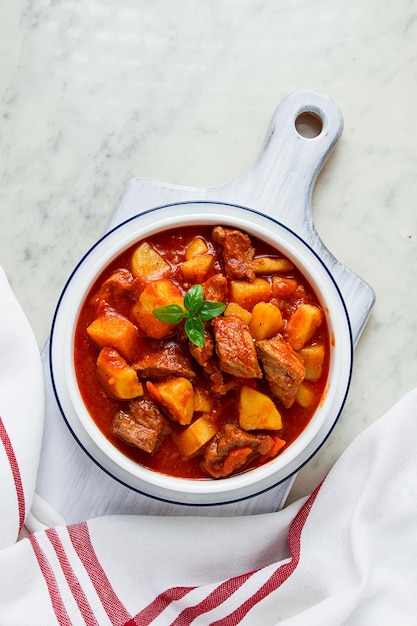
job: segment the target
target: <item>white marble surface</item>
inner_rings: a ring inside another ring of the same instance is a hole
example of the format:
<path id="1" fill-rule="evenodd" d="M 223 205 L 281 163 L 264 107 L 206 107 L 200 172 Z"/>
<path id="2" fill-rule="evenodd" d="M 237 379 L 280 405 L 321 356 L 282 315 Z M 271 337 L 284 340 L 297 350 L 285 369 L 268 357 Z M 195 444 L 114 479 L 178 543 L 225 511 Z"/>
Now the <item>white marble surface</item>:
<path id="1" fill-rule="evenodd" d="M 310 88 L 328 94 L 341 107 L 345 123 L 343 136 L 315 186 L 312 211 L 320 237 L 339 260 L 371 284 L 378 299 L 356 351 L 353 379 L 346 407 L 330 439 L 297 477 L 288 501 L 306 494 L 319 482 L 352 439 L 417 384 L 417 134 L 415 114 L 417 107 L 417 2 L 294 0 L 181 0 L 171 3 L 161 0 L 61 0 L 0 0 L 0 261 L 42 347 L 47 337 L 59 294 L 73 266 L 100 234 L 127 180 L 136 176 L 190 186 L 214 186 L 235 178 L 256 159 L 276 104 L 295 89 Z"/>

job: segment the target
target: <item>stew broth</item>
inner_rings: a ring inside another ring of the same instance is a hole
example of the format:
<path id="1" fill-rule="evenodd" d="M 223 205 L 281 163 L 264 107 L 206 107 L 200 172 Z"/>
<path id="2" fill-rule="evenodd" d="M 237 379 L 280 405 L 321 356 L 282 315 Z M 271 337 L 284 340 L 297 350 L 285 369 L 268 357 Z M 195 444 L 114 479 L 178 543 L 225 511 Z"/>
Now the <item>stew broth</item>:
<path id="1" fill-rule="evenodd" d="M 128 410 L 130 399 L 120 399 L 110 395 L 97 374 L 97 359 L 102 348 L 93 341 L 87 330 L 96 318 L 109 311 L 129 320 L 138 330 L 133 350 L 127 361 L 129 366 L 134 365 L 150 347 L 158 347 L 176 344 L 186 348 L 189 344 L 181 322 L 168 337 L 149 339 L 138 324 L 138 318 L 132 312 L 139 295 L 149 281 L 133 276 L 129 288 L 105 289 L 104 284 L 117 272 L 122 269 L 132 274 L 132 257 L 142 243 L 146 242 L 169 267 L 168 279 L 184 294 L 195 282 L 184 278 L 183 265 L 192 242 L 198 239 L 204 242 L 207 250 L 204 254 L 213 256 L 213 260 L 201 284 L 211 277 L 225 274 L 225 262 L 218 244 L 213 239 L 213 229 L 209 225 L 174 229 L 147 238 L 132 245 L 109 264 L 96 280 L 82 306 L 76 326 L 74 349 L 75 370 L 81 395 L 91 417 L 108 440 L 127 457 L 152 470 L 177 477 L 196 479 L 210 478 L 201 466 L 204 447 L 189 458 L 184 456 L 177 444 L 177 437 L 188 427 L 166 415 L 164 408 L 160 408 L 169 426 L 169 434 L 165 436 L 157 449 L 151 453 L 127 443 L 112 433 L 112 425 L 115 415 Z M 325 391 L 329 364 L 329 334 L 324 315 L 320 324 L 302 348 L 296 351 L 304 365 L 307 356 L 302 356 L 307 348 L 321 346 L 325 349 L 319 376 L 315 375 L 303 380 L 294 401 L 287 408 L 272 392 L 265 375 L 261 378 L 235 378 L 233 387 L 226 393 L 219 394 L 212 391 L 208 370 L 191 358 L 195 377 L 192 381 L 193 388 L 202 390 L 211 400 L 211 409 L 203 414 L 220 428 L 225 423 L 239 424 L 238 396 L 243 386 L 255 389 L 272 399 L 282 418 L 282 428 L 275 431 L 260 429 L 251 432 L 275 437 L 284 442 L 278 454 L 287 447 L 299 436 L 311 419 Z M 260 266 L 255 276 L 271 284 L 271 292 L 267 302 L 279 308 L 282 318 L 282 326 L 279 332 L 285 340 L 291 318 L 300 306 L 308 304 L 322 311 L 319 301 L 311 286 L 297 268 L 288 263 L 288 270 L 262 273 Z M 254 250 L 254 259 L 287 259 L 280 252 L 251 235 L 251 245 Z M 234 473 L 248 470 L 272 459 L 267 455 L 258 455 Z M 143 383 L 143 397 L 150 397 L 146 383 L 148 379 L 138 377 Z M 229 280 L 225 305 L 231 301 Z M 222 372 L 227 381 L 233 377 Z M 219 362 L 215 352 L 211 360 Z M 235 279 L 239 282 L 251 282 L 246 279 Z M 195 412 L 192 422 L 201 414 Z M 250 307 L 246 311 L 251 315 Z"/>

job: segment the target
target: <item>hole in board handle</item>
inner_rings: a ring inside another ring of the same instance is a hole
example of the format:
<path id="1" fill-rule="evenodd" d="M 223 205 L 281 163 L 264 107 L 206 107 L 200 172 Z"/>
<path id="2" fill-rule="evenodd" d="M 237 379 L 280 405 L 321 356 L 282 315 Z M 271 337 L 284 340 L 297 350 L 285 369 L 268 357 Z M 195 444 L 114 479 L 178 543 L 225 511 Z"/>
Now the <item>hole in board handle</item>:
<path id="1" fill-rule="evenodd" d="M 295 121 L 295 126 L 298 134 L 305 138 L 309 139 L 318 137 L 322 131 L 323 127 L 323 123 L 321 117 L 316 113 L 309 111 L 304 111 L 298 115 Z"/>

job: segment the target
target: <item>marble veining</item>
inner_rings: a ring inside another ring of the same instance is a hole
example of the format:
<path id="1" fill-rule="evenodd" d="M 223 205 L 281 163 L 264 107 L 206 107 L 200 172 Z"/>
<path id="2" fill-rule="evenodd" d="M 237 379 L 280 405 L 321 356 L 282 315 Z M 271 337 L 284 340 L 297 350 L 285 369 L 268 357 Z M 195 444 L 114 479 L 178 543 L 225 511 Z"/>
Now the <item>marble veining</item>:
<path id="1" fill-rule="evenodd" d="M 335 430 L 314 459 L 299 472 L 288 501 L 310 492 L 357 434 L 373 422 L 417 383 L 417 245 L 417 133 L 414 121 L 417 99 L 417 62 L 415 53 L 417 2 L 398 3 L 352 0 L 310 2 L 241 0 L 177 0 L 174 8 L 164 0 L 81 1 L 17 0 L 2 7 L 0 47 L 0 261 L 42 347 L 46 341 L 59 294 L 76 262 L 100 235 L 126 182 L 135 177 L 188 186 L 213 186 L 235 179 L 256 159 L 276 105 L 291 91 L 306 87 L 326 93 L 338 104 L 344 116 L 344 131 L 338 145 L 318 179 L 313 194 L 313 218 L 320 237 L 337 259 L 368 282 L 376 292 L 376 303 L 356 349 L 353 378 L 349 397 Z"/>

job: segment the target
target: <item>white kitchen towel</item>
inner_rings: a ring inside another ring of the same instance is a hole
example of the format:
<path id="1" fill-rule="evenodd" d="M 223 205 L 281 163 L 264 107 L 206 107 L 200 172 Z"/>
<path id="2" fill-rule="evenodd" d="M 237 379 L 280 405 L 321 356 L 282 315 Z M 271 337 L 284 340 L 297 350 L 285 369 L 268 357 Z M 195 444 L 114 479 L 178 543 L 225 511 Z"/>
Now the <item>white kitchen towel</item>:
<path id="1" fill-rule="evenodd" d="M 330 626 L 409 626 L 417 624 L 417 435 L 417 388 L 406 396 L 350 445 L 312 496 L 275 513 L 236 517 L 105 516 L 79 523 L 45 528 L 27 511 L 32 501 L 43 414 L 43 395 L 38 351 L 25 319 L 8 286 L 4 274 L 0 273 L 1 428 L 0 508 L 0 626 L 96 625 L 101 626 L 165 625 L 221 626 L 243 625 Z M 15 540 L 25 519 L 29 536 Z"/>
<path id="2" fill-rule="evenodd" d="M 44 404 L 42 365 L 36 342 L 27 320 L 10 287 L 4 272 L 0 266 L 0 548 L 13 544 L 22 529 L 25 518 L 31 506 L 35 488 L 43 428 Z"/>

